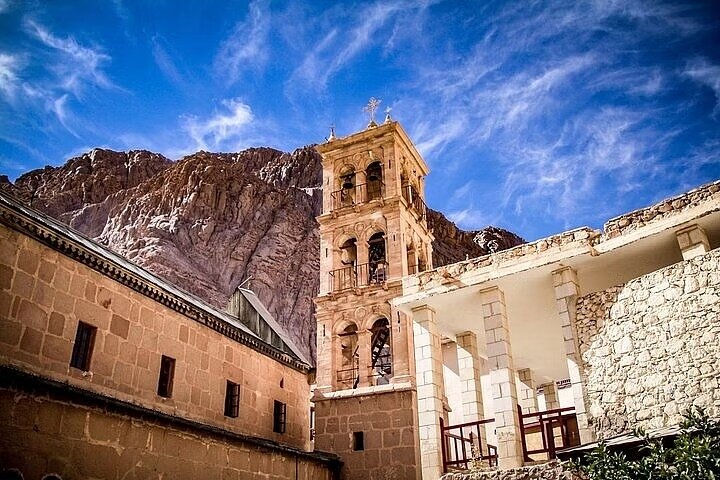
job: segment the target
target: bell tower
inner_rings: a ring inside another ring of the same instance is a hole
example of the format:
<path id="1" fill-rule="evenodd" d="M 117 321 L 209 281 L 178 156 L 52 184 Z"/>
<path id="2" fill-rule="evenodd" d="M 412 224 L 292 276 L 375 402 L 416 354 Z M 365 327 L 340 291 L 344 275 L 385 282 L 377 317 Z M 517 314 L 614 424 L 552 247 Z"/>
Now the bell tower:
<path id="1" fill-rule="evenodd" d="M 432 268 L 432 234 L 428 231 L 424 195 L 424 181 L 429 169 L 401 126 L 387 117 L 383 125 L 376 124 L 373 113 L 379 102 L 371 98 L 368 109 L 372 115 L 367 129 L 344 138 L 336 138 L 333 131 L 327 142 L 317 147 L 323 158 L 323 210 L 318 219 L 320 226 L 320 293 L 315 300 L 317 308 L 317 371 L 315 396 L 315 440 L 317 449 L 338 453 L 344 462 L 343 479 L 389 478 L 421 478 L 412 319 L 391 307 L 390 300 L 402 294 L 402 276 Z"/>

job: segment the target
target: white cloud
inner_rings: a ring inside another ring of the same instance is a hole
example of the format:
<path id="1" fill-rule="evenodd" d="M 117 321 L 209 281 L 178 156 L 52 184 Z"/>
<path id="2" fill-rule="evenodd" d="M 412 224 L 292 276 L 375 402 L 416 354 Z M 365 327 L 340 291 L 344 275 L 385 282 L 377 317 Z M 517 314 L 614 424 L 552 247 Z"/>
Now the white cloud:
<path id="1" fill-rule="evenodd" d="M 242 21 L 236 24 L 230 36 L 223 41 L 215 57 L 214 66 L 219 73 L 229 79 L 231 83 L 237 81 L 244 71 L 251 70 L 257 70 L 263 67 L 268 57 L 268 36 L 270 29 L 270 13 L 266 2 L 256 0 L 250 3 L 247 17 Z"/>
<path id="2" fill-rule="evenodd" d="M 8 0 L 0 0 L 0 14 L 2 14 L 9 10 L 10 5 L 10 1 Z"/>
<path id="3" fill-rule="evenodd" d="M 683 74 L 697 82 L 708 87 L 713 90 L 716 99 L 715 114 L 720 110 L 720 66 L 712 64 L 705 59 L 701 58 L 694 61 L 686 66 Z"/>
<path id="4" fill-rule="evenodd" d="M 19 58 L 16 56 L 4 53 L 0 53 L 0 93 L 8 100 L 13 100 L 19 84 L 18 73 L 20 66 Z"/>
<path id="5" fill-rule="evenodd" d="M 248 127 L 252 124 L 254 117 L 250 106 L 236 98 L 223 101 L 223 105 L 229 113 L 217 113 L 211 117 L 203 120 L 193 116 L 185 117 L 183 127 L 193 140 L 196 149 L 211 150 L 225 149 L 232 141 L 235 146 L 242 144 L 249 132 Z"/>
<path id="6" fill-rule="evenodd" d="M 188 90 L 189 86 L 188 82 L 186 78 L 186 73 L 181 72 L 170 54 L 163 45 L 164 39 L 156 36 L 151 39 L 153 57 L 160 70 L 171 83 L 182 90 Z"/>
<path id="7" fill-rule="evenodd" d="M 80 44 L 72 37 L 63 38 L 56 36 L 43 26 L 29 19 L 25 24 L 28 32 L 44 45 L 60 55 L 52 60 L 50 67 L 56 73 L 57 79 L 64 90 L 72 93 L 77 97 L 81 96 L 83 88 L 87 85 L 103 88 L 111 88 L 115 87 L 103 71 L 104 65 L 110 61 L 111 57 L 98 48 L 87 47 Z"/>

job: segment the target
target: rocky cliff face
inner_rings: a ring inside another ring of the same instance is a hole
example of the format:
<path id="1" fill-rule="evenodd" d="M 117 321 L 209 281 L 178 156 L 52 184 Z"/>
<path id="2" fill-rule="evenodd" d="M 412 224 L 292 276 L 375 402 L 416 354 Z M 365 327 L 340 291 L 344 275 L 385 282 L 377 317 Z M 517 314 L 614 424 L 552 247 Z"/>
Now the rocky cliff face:
<path id="1" fill-rule="evenodd" d="M 318 227 L 315 218 L 321 207 L 321 172 L 320 157 L 313 147 L 304 147 L 290 154 L 269 148 L 252 148 L 239 153 L 210 153 L 201 151 L 173 163 L 159 154 L 143 151 L 119 152 L 97 149 L 70 160 L 62 167 L 48 167 L 23 174 L 14 184 L 0 176 L 0 188 L 77 229 L 145 268 L 222 309 L 238 285 L 251 276 L 250 285 L 271 312 L 313 359 L 315 350 L 315 325 L 312 299 L 317 295 L 319 282 Z M 493 227 L 477 232 L 463 232 L 439 213 L 431 210 L 428 221 L 436 236 L 434 262 L 438 266 L 510 247 L 523 241 L 517 235 Z"/>

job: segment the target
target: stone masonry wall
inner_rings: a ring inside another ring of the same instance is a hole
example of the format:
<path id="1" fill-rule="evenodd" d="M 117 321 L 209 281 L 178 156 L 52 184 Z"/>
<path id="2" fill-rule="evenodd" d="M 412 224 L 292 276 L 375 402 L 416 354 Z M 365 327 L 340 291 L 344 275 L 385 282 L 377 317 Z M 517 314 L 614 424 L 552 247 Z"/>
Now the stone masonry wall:
<path id="1" fill-rule="evenodd" d="M 309 387 L 306 375 L 221 334 L 16 231 L 0 224 L 0 362 L 87 390 L 169 414 L 190 419 L 241 434 L 257 436 L 302 449 L 309 448 Z M 89 372 L 82 372 L 69 366 L 79 320 L 97 327 Z M 157 392 L 161 355 L 176 359 L 172 398 L 158 397 Z M 223 416 L 227 379 L 240 385 L 240 409 L 237 419 Z M 276 399 L 287 404 L 287 428 L 285 434 L 273 433 L 273 404 Z"/>
<path id="2" fill-rule="evenodd" d="M 0 388 L 0 423 L 2 427 L 0 438 L 0 470 L 14 468 L 23 473 L 25 479 L 40 479 L 46 474 L 54 473 L 64 479 L 145 479 L 149 480 L 172 479 L 279 479 L 333 480 L 333 471 L 325 464 L 309 457 L 271 449 L 219 435 L 210 435 L 173 427 L 147 419 L 142 420 L 68 402 L 37 396 Z"/>
<path id="3" fill-rule="evenodd" d="M 501 470 L 493 470 L 481 472 L 474 472 L 450 473 L 443 476 L 441 480 L 577 480 L 578 477 L 569 472 L 565 471 L 561 463 L 554 461 L 532 466 Z"/>
<path id="4" fill-rule="evenodd" d="M 720 390 L 717 385 L 720 368 L 720 248 L 701 256 L 678 263 L 611 288 L 586 295 L 577 301 L 577 325 L 580 348 L 585 367 L 590 420 L 598 435 L 605 438 L 638 427 L 651 428 L 674 425 L 682 421 L 682 413 L 692 405 L 705 407 L 710 415 L 720 415 Z"/>
<path id="5" fill-rule="evenodd" d="M 408 480 L 420 478 L 420 465 L 417 434 L 417 416 L 414 390 L 407 390 L 380 394 L 334 399 L 330 401 L 319 401 L 315 403 L 315 419 L 316 439 L 315 446 L 318 450 L 338 454 L 343 462 L 342 479 L 377 480 Z M 353 432 L 364 432 L 364 451 L 353 451 Z"/>

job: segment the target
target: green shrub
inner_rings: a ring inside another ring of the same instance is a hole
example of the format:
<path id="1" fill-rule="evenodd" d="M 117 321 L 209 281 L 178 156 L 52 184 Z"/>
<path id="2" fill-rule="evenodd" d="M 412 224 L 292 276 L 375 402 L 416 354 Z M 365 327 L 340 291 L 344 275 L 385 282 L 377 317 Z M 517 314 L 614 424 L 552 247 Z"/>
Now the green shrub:
<path id="1" fill-rule="evenodd" d="M 579 460 L 569 462 L 566 468 L 583 478 L 590 480 L 720 480 L 720 421 L 708 417 L 704 410 L 698 408 L 689 411 L 684 415 L 685 419 L 681 425 L 681 432 L 673 441 L 664 443 L 661 439 L 651 439 L 642 431 L 635 432 L 642 440 L 641 446 L 632 456 L 620 451 L 611 451 L 604 442 Z"/>

